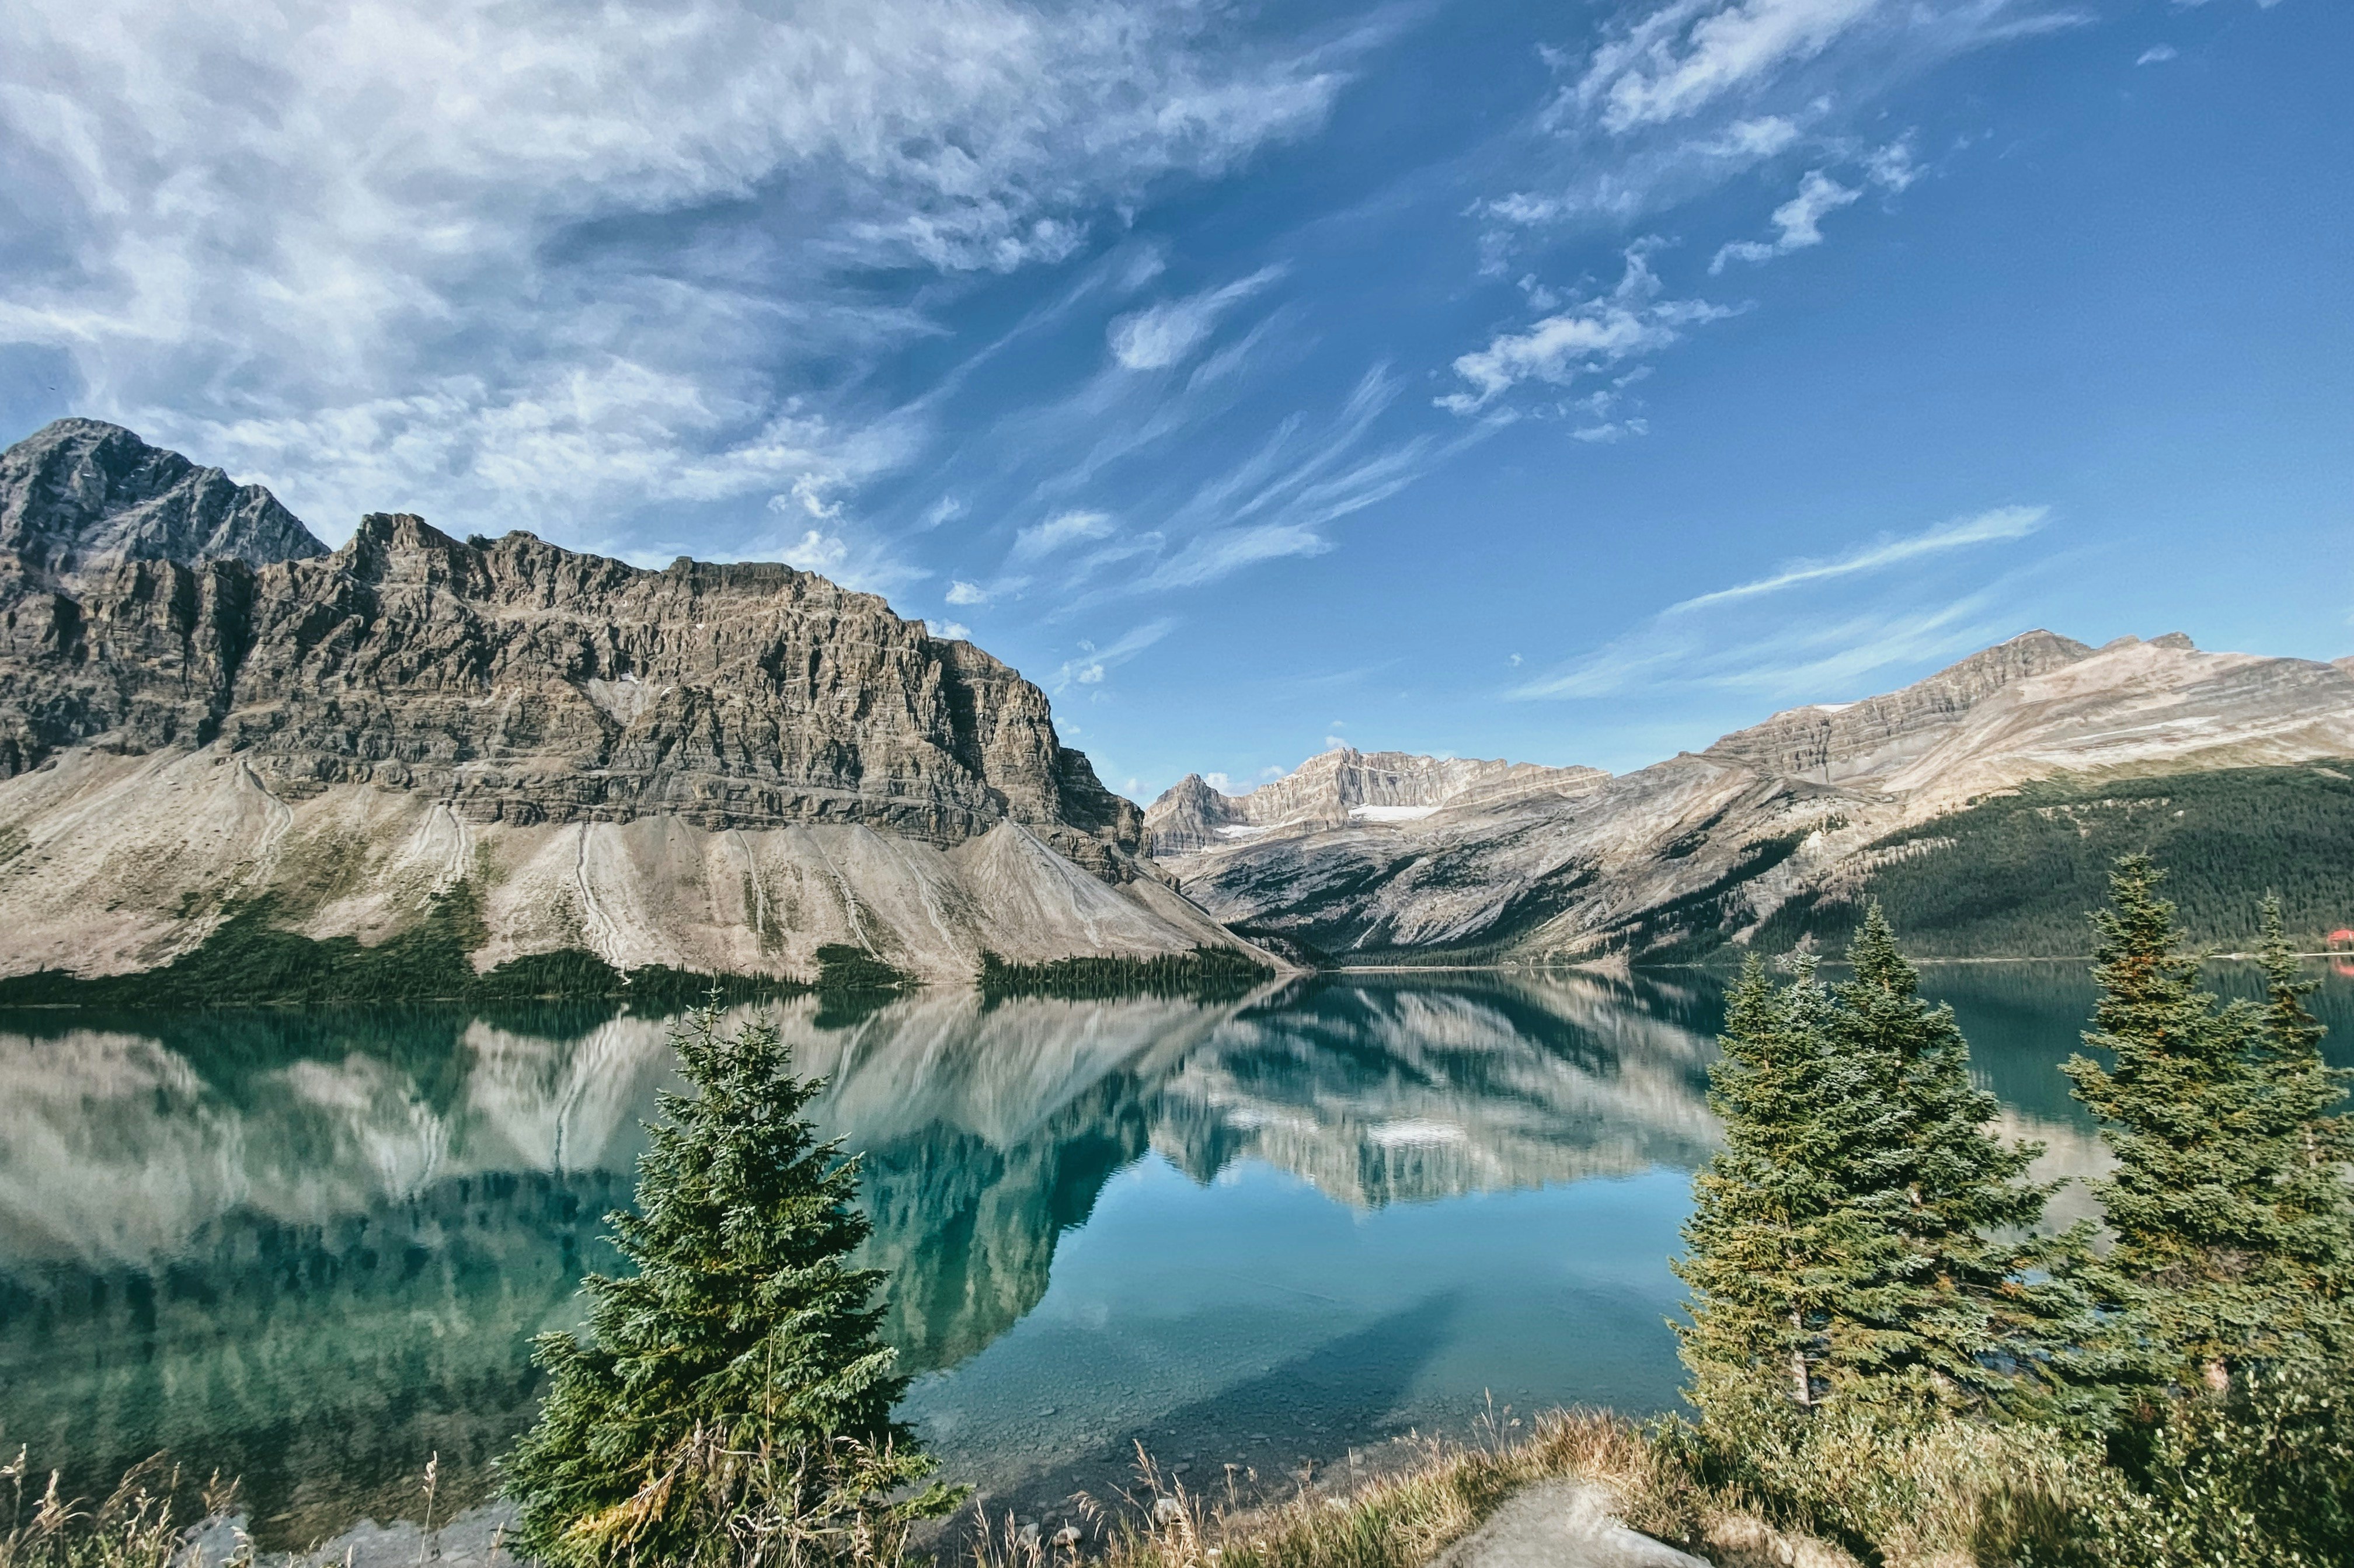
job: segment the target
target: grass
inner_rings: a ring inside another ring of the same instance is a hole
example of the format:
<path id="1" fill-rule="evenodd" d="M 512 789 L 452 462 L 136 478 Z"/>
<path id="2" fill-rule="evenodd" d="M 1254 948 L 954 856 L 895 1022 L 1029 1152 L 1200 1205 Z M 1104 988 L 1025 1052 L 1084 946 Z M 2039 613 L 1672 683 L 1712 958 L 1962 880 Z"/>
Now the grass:
<path id="1" fill-rule="evenodd" d="M 237 1510 L 235 1483 L 222 1484 L 217 1475 L 202 1487 L 191 1487 L 183 1474 L 159 1456 L 132 1469 L 106 1499 L 92 1505 L 60 1495 L 57 1472 L 50 1473 L 46 1488 L 27 1502 L 28 1455 L 21 1448 L 15 1460 L 0 1467 L 0 1486 L 8 1489 L 13 1504 L 6 1530 L 0 1531 L 0 1568 L 205 1568 L 202 1553 L 191 1548 L 187 1532 L 208 1521 L 228 1520 Z M 239 1564 L 250 1562 L 250 1548 L 239 1537 L 228 1562 Z"/>
<path id="2" fill-rule="evenodd" d="M 1230 1467 L 1225 1493 L 1195 1491 L 1139 1451 L 1134 1484 L 1109 1499 L 1074 1499 L 1076 1520 L 1055 1531 L 978 1511 L 945 1560 L 993 1568 L 1426 1568 L 1528 1486 L 1570 1480 L 1601 1487 L 1626 1524 L 1724 1568 L 2311 1568 L 2342 1563 L 2343 1519 L 2308 1519 L 2343 1504 L 2347 1401 L 2332 1388 L 2317 1395 L 2291 1390 L 2248 1414 L 2200 1414 L 2183 1423 L 2175 1458 L 2133 1487 L 2092 1447 L 2031 1428 L 1991 1428 L 1952 1420 L 1905 1428 L 1825 1414 L 1802 1425 L 1713 1438 L 1673 1417 L 1642 1426 L 1603 1411 L 1553 1411 L 1527 1422 L 1487 1418 L 1468 1442 L 1414 1439 L 1371 1452 L 1344 1486 L 1304 1480 L 1291 1495 L 1268 1501 L 1245 1496 Z M 22 1454 L 0 1477 L 16 1487 L 16 1510 L 0 1542 L 0 1568 L 205 1568 L 183 1553 L 194 1526 L 234 1515 L 234 1486 L 192 1487 L 160 1457 L 134 1469 L 104 1502 L 90 1507 L 60 1499 L 55 1480 L 27 1508 Z M 903 1520 L 845 1544 L 814 1541 L 779 1557 L 771 1531 L 748 1542 L 735 1520 L 695 1561 L 742 1568 L 787 1563 L 914 1568 Z M 227 1568 L 252 1561 L 241 1537 Z M 2253 1436 L 2216 1425 L 2253 1419 Z M 2232 1466 L 2267 1472 L 2233 1480 Z"/>
<path id="3" fill-rule="evenodd" d="M 1484 1523 L 1514 1493 L 1543 1481 L 1576 1480 L 1599 1485 L 1614 1495 L 1620 1518 L 1645 1533 L 1705 1554 L 1720 1568 L 1853 1568 L 1857 1559 L 1821 1541 L 1779 1527 L 1735 1489 L 1705 1486 L 1672 1446 L 1625 1419 L 1594 1411 L 1560 1411 L 1531 1422 L 1487 1420 L 1474 1442 L 1418 1440 L 1401 1445 L 1373 1477 L 1341 1489 L 1304 1484 L 1294 1496 L 1270 1503 L 1246 1503 L 1231 1489 L 1224 1497 L 1193 1491 L 1140 1453 L 1136 1485 L 1106 1504 L 1083 1503 L 1087 1531 L 1072 1527 L 1051 1538 L 1011 1520 L 979 1519 L 965 1545 L 972 1568 L 1050 1568 L 1086 1561 L 1111 1568 L 1422 1568 Z"/>

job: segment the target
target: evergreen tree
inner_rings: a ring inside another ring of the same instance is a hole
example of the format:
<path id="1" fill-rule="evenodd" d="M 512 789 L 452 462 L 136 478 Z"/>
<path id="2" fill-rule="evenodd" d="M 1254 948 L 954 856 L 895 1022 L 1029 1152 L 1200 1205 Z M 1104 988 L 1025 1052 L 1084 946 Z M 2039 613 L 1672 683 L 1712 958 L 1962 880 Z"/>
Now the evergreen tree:
<path id="1" fill-rule="evenodd" d="M 2054 1264 L 2081 1251 L 2090 1237 L 2083 1230 L 2057 1239 L 2034 1235 L 2051 1189 L 2024 1180 L 2041 1146 L 2005 1143 L 1988 1130 L 1999 1103 L 1968 1078 L 1968 1047 L 1948 1005 L 1931 1006 L 1917 994 L 1918 979 L 1878 905 L 1872 903 L 1849 951 L 1853 978 L 1833 989 L 1832 1051 L 1868 1065 L 1873 1091 L 1888 1107 L 1885 1140 L 1860 1150 L 1855 1188 L 1875 1195 L 1871 1217 L 1892 1231 L 1900 1247 L 1888 1289 L 1874 1293 L 1891 1314 L 1878 1324 L 1882 1358 L 1854 1380 L 1853 1397 L 1863 1402 L 1927 1410 L 2051 1414 L 2055 1397 L 2067 1393 L 2072 1349 L 2086 1330 L 2084 1306 L 2068 1284 L 2048 1278 Z"/>
<path id="2" fill-rule="evenodd" d="M 2268 1023 L 2264 1012 L 2243 1001 L 2222 1006 L 2198 987 L 2198 963 L 2178 951 L 2172 906 L 2157 894 L 2162 874 L 2145 855 L 2121 858 L 2110 881 L 2115 910 L 2098 913 L 2095 975 L 2101 992 L 2087 1043 L 2111 1054 L 2108 1069 L 2080 1054 L 2064 1065 L 2079 1097 L 2104 1119 L 2103 1135 L 2118 1161 L 2111 1178 L 2092 1183 L 2116 1238 L 2110 1254 L 2086 1276 L 2119 1308 L 2123 1351 L 2140 1378 L 2161 1385 L 2226 1387 L 2233 1372 L 2296 1348 L 2295 1313 L 2285 1316 L 2272 1266 L 2290 1241 L 2276 1202 L 2287 1151 L 2267 1069 L 2257 1054 Z"/>
<path id="3" fill-rule="evenodd" d="M 1695 1210 L 1682 1230 L 1688 1251 L 1672 1266 L 1691 1290 L 1691 1322 L 1678 1325 L 1682 1357 L 1692 1374 L 1691 1399 L 1712 1425 L 1737 1426 L 1811 1410 L 1884 1359 L 1894 1303 L 1890 1287 L 1898 1251 L 1870 1192 L 1857 1190 L 1861 1154 L 1893 1133 L 1867 1065 L 1831 1048 L 1830 1001 L 1807 959 L 1793 982 L 1777 991 L 1754 957 L 1730 995 L 1720 1060 L 1712 1066 L 1711 1107 L 1723 1122 L 1725 1144 L 1694 1181 Z"/>
<path id="4" fill-rule="evenodd" d="M 907 1383 L 875 1333 L 881 1312 L 869 1302 L 882 1275 L 845 1264 L 869 1228 L 853 1206 L 856 1165 L 817 1139 L 801 1113 L 820 1085 L 790 1076 L 789 1054 L 772 1023 L 753 1022 L 724 1039 L 716 1008 L 698 1009 L 672 1038 L 693 1095 L 663 1094 L 650 1150 L 640 1161 L 635 1209 L 609 1216 L 633 1276 L 585 1279 L 592 1303 L 586 1341 L 564 1332 L 541 1336 L 535 1351 L 551 1381 L 540 1417 L 505 1465 L 506 1488 L 521 1505 L 516 1537 L 525 1551 L 556 1568 L 610 1563 L 800 1562 L 875 1557 L 892 1531 L 955 1500 L 936 1486 L 911 1502 L 886 1504 L 883 1496 L 931 1468 L 891 1413 Z"/>
<path id="5" fill-rule="evenodd" d="M 2279 901 L 2268 896 L 2262 908 L 2263 963 L 2268 991 L 2255 1055 L 2269 1114 L 2266 1133 L 2280 1143 L 2274 1204 L 2281 1245 L 2263 1270 L 2283 1309 L 2297 1316 L 2299 1329 L 2337 1357 L 2354 1352 L 2354 1192 L 2345 1176 L 2354 1162 L 2354 1119 L 2335 1113 L 2354 1074 L 2327 1066 L 2318 1048 L 2326 1032 L 2303 1003 L 2320 983 L 2301 977 L 2296 955 L 2284 934 Z"/>

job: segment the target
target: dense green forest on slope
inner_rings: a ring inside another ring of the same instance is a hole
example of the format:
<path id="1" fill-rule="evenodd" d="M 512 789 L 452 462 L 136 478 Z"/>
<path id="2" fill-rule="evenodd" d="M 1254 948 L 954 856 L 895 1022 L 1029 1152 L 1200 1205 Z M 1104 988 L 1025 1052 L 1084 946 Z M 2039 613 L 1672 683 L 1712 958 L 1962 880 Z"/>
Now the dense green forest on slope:
<path id="1" fill-rule="evenodd" d="M 1791 901 L 1766 921 L 1753 942 L 1760 951 L 1786 951 L 1806 936 L 1835 951 L 1847 941 L 1864 900 L 1877 898 L 1912 952 L 1924 957 L 2073 956 L 2090 951 L 2088 912 L 2105 903 L 2106 875 L 2119 854 L 2147 852 L 2167 869 L 2166 895 L 2177 905 L 2182 934 L 2194 945 L 2232 951 L 2253 948 L 2259 900 L 2268 892 L 2280 896 L 2287 931 L 2309 950 L 2330 930 L 2354 926 L 2354 766 L 2218 769 L 2126 780 L 2061 778 L 2031 785 L 1891 834 L 1872 850 L 1896 857 L 1848 886 Z"/>

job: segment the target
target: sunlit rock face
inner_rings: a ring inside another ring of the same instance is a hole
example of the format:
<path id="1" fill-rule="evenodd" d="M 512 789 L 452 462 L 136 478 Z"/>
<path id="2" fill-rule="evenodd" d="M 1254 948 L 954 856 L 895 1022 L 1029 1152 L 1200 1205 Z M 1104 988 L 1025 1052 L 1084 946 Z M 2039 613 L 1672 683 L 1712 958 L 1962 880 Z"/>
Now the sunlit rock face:
<path id="1" fill-rule="evenodd" d="M 658 1090 L 677 1085 L 665 1020 L 552 1010 L 500 1017 L 313 1013 L 85 1027 L 46 1017 L 0 1029 L 0 1379 L 9 1389 L 10 1436 L 70 1459 L 90 1484 L 163 1441 L 239 1469 L 286 1541 L 351 1498 L 382 1495 L 439 1451 L 455 1499 L 489 1486 L 487 1464 L 528 1416 L 536 1384 L 522 1353 L 529 1334 L 575 1321 L 580 1273 L 613 1266 L 601 1215 L 628 1201 Z M 885 1330 L 911 1372 L 957 1364 L 1001 1335 L 1041 1299 L 1060 1235 L 1087 1220 L 1108 1178 L 1156 1149 L 1205 1181 L 1239 1159 L 1268 1160 L 1351 1204 L 1373 1205 L 1694 1161 L 1707 1148 L 1702 1034 L 1635 1015 L 1632 997 L 1600 982 L 1427 992 L 1317 981 L 1238 1001 L 987 1000 L 969 991 L 929 991 L 853 1014 L 806 998 L 771 1010 L 804 1072 L 827 1078 L 811 1116 L 862 1162 L 861 1198 L 875 1226 L 864 1260 L 888 1272 Z"/>
<path id="2" fill-rule="evenodd" d="M 50 966 L 94 975 L 156 966 L 202 940 L 229 905 L 267 894 L 296 929 L 376 941 L 419 918 L 436 895 L 471 879 L 491 934 L 479 962 L 583 947 L 624 968 L 653 963 L 745 972 L 808 973 L 818 945 L 846 941 L 927 975 L 970 977 L 984 947 L 1018 959 L 1177 952 L 1230 939 L 1140 860 L 1141 816 L 1057 739 L 1044 694 L 988 654 L 895 615 L 882 599 L 780 565 L 676 563 L 658 572 L 559 548 L 523 533 L 458 540 L 408 514 L 371 514 L 346 546 L 329 553 L 273 500 L 108 425 L 64 420 L 0 456 L 0 975 Z"/>
<path id="3" fill-rule="evenodd" d="M 1174 834 L 1161 853 L 1186 893 L 1221 920 L 1289 938 L 1347 959 L 1466 949 L 1488 958 L 1567 959 L 1659 951 L 1695 938 L 1738 940 L 1801 895 L 1835 895 L 1874 868 L 1875 842 L 1993 792 L 2060 775 L 2110 778 L 2206 768 L 2272 767 L 2354 756 L 2354 674 L 2341 664 L 2200 652 L 2179 633 L 2096 649 L 2040 630 L 1982 652 L 1904 690 L 1857 703 L 1794 709 L 1715 743 L 1627 775 L 1455 807 L 1416 820 L 1322 821 L 1310 831 L 1258 832 L 1219 824 L 1200 788 L 1157 804 L 1150 820 L 1211 823 Z"/>

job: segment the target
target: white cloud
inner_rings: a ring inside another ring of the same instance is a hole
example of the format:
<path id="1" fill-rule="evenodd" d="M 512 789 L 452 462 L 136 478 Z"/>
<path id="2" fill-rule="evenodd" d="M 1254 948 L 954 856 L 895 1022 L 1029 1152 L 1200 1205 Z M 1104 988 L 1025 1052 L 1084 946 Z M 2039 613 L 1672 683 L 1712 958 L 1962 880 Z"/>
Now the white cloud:
<path id="1" fill-rule="evenodd" d="M 979 584 L 960 579 L 953 579 L 944 597 L 946 602 L 954 606 L 968 606 L 988 602 L 988 594 Z"/>
<path id="2" fill-rule="evenodd" d="M 1093 221 L 1168 174 L 1217 175 L 1254 148 L 1319 124 L 1341 81 L 1316 56 L 1241 47 L 1209 9 L 1111 0 L 1076 16 L 1024 0 L 756 5 L 737 0 L 627 0 L 585 8 L 551 0 L 311 0 L 226 9 L 188 0 L 21 0 L 0 53 L 0 160 L 48 220 L 0 280 L 0 339 L 62 350 L 85 389 L 80 406 L 270 482 L 332 537 L 363 507 L 413 506 L 460 528 L 524 523 L 591 543 L 602 518 L 656 503 L 754 495 L 816 465 L 854 478 L 905 457 L 910 433 L 885 409 L 796 403 L 799 366 L 856 362 L 928 327 L 912 307 L 877 303 L 855 279 L 876 267 L 1002 271 L 1067 255 Z M 723 208 L 751 216 L 718 243 L 702 216 Z"/>
<path id="3" fill-rule="evenodd" d="M 930 574 L 903 558 L 887 540 L 876 536 L 838 502 L 827 500 L 828 482 L 806 476 L 788 492 L 770 497 L 767 509 L 789 521 L 786 532 L 755 538 L 744 551 L 705 551 L 705 558 L 751 558 L 775 560 L 817 574 L 854 591 L 889 595 L 920 582 Z M 812 524 L 794 533 L 804 520 Z"/>
<path id="4" fill-rule="evenodd" d="M 1710 262 L 1710 273 L 1722 273 L 1729 260 L 1760 262 L 1823 242 L 1820 222 L 1828 214 L 1860 199 L 1861 190 L 1844 186 L 1817 169 L 1805 175 L 1797 194 L 1770 215 L 1778 234 L 1771 242 L 1742 241 L 1725 244 Z"/>
<path id="5" fill-rule="evenodd" d="M 1108 646 L 1098 647 L 1089 641 L 1080 643 L 1081 656 L 1064 662 L 1051 683 L 1052 691 L 1059 694 L 1073 685 L 1102 685 L 1109 673 L 1165 637 L 1178 624 L 1173 618 L 1162 618 L 1135 627 Z"/>
<path id="6" fill-rule="evenodd" d="M 1458 356 L 1451 368 L 1472 388 L 1437 397 L 1437 405 L 1461 414 L 1475 413 L 1520 383 L 1532 379 L 1559 387 L 1631 358 L 1656 353 L 1680 341 L 1685 329 L 1732 313 L 1702 301 L 1660 300 L 1661 285 L 1647 262 L 1644 246 L 1627 250 L 1623 278 L 1610 292 L 1586 299 L 1523 330 L 1495 335 L 1485 348 Z"/>
<path id="7" fill-rule="evenodd" d="M 970 640 L 971 633 L 970 628 L 957 621 L 942 620 L 926 621 L 928 633 L 936 639 L 949 640 Z"/>
<path id="8" fill-rule="evenodd" d="M 2171 46 L 2161 44 L 2146 48 L 2134 62 L 2137 67 L 2170 61 L 2178 58 L 2178 50 Z"/>
<path id="9" fill-rule="evenodd" d="M 1638 417 L 1575 429 L 1571 433 L 1574 439 L 1593 444 L 1616 444 L 1624 440 L 1641 437 L 1649 433 L 1648 420 Z"/>
<path id="10" fill-rule="evenodd" d="M 1076 510 L 1059 514 L 1042 523 L 1018 531 L 1012 554 L 1015 559 L 1034 560 L 1076 544 L 1109 537 L 1117 529 L 1107 513 Z"/>
<path id="11" fill-rule="evenodd" d="M 1165 302 L 1113 320 L 1107 334 L 1113 358 L 1123 367 L 1134 371 L 1167 368 L 1185 359 L 1209 336 L 1222 315 L 1234 304 L 1250 297 L 1281 276 L 1282 269 L 1270 266 L 1235 282 L 1175 301 Z"/>
<path id="12" fill-rule="evenodd" d="M 1793 561 L 1762 578 L 1693 597 L 1674 604 L 1664 613 L 1672 615 L 1774 593 L 1796 587 L 1878 570 L 1920 557 L 1982 544 L 2017 540 L 2038 531 L 2049 518 L 2050 507 L 2012 505 L 1996 508 L 1938 524 L 1912 535 L 1881 538 L 1829 559 Z"/>
<path id="13" fill-rule="evenodd" d="M 1798 140 L 1799 129 L 1791 119 L 1776 114 L 1736 121 L 1721 134 L 1699 144 L 1699 149 L 1713 156 L 1750 160 L 1769 157 L 1787 149 Z"/>
<path id="14" fill-rule="evenodd" d="M 838 572 L 847 564 L 850 547 L 841 536 L 826 535 L 812 527 L 799 539 L 784 546 L 779 553 L 784 563 L 803 570 L 826 575 Z"/>
<path id="15" fill-rule="evenodd" d="M 1893 193 L 1903 193 L 1919 179 L 1923 172 L 1914 155 L 1913 133 L 1908 133 L 1870 153 L 1864 159 L 1865 173 L 1874 184 Z"/>
<path id="16" fill-rule="evenodd" d="M 1672 0 L 1596 51 L 1575 90 L 1576 101 L 1610 131 L 1619 132 L 1684 118 L 1793 61 L 1810 58 L 1878 10 L 1883 0 Z"/>
<path id="17" fill-rule="evenodd" d="M 1203 781 L 1214 790 L 1221 794 L 1232 794 L 1231 780 L 1228 775 L 1222 771 L 1213 771 L 1202 775 Z"/>

